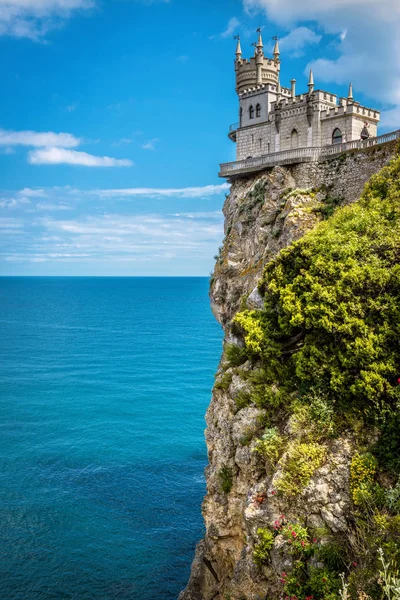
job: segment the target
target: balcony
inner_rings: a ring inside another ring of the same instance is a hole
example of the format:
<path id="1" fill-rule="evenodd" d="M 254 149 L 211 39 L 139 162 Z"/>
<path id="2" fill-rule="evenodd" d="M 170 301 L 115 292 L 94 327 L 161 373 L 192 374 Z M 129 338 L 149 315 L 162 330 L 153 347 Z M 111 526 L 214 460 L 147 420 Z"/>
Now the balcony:
<path id="1" fill-rule="evenodd" d="M 239 123 L 235 123 L 230 125 L 228 135 L 229 139 L 230 139 L 234 142 L 236 142 L 236 133 L 238 129 L 240 124 Z"/>
<path id="2" fill-rule="evenodd" d="M 347 143 L 331 145 L 320 147 L 307 147 L 273 153 L 261 156 L 233 162 L 220 164 L 220 169 L 219 176 L 232 181 L 244 175 L 253 173 L 280 165 L 297 164 L 307 162 L 315 162 L 339 155 L 347 151 L 356 150 L 377 146 L 400 139 L 400 130 L 374 138 L 370 138 L 366 140 L 355 140 Z M 230 126 L 233 128 L 238 124 Z"/>

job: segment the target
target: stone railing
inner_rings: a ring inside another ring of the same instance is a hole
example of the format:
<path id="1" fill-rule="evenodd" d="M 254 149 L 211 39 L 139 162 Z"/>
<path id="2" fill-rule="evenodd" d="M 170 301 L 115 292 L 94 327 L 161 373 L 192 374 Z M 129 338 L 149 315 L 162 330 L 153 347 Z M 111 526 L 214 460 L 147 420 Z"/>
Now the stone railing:
<path id="1" fill-rule="evenodd" d="M 305 162 L 312 162 L 320 160 L 353 150 L 359 150 L 387 143 L 395 140 L 400 139 L 400 130 L 365 140 L 355 140 L 350 142 L 320 147 L 315 147 L 301 148 L 273 153 L 258 157 L 250 158 L 244 160 L 221 164 L 219 176 L 229 178 L 252 172 L 256 172 L 263 169 L 280 165 L 295 164 Z"/>

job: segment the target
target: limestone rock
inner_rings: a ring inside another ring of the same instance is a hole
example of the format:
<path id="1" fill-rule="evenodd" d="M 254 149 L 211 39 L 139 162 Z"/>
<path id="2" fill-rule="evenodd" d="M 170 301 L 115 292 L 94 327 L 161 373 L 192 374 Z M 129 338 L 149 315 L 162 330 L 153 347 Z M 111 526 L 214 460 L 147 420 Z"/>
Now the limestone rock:
<path id="1" fill-rule="evenodd" d="M 279 574 L 290 567 L 290 556 L 285 550 L 285 542 L 279 534 L 275 539 L 269 564 L 262 568 L 257 567 L 252 559 L 259 527 L 272 527 L 283 514 L 287 520 L 305 520 L 310 526 L 327 528 L 333 535 L 346 532 L 351 506 L 349 487 L 349 470 L 353 441 L 345 436 L 329 444 L 325 461 L 298 496 L 286 498 L 275 493 L 275 484 L 281 473 L 280 467 L 267 464 L 254 450 L 256 438 L 262 435 L 259 418 L 261 411 L 252 404 L 237 411 L 235 401 L 240 392 L 248 390 L 247 374 L 253 367 L 249 362 L 239 368 L 231 368 L 232 380 L 227 391 L 215 388 L 206 417 L 207 426 L 206 435 L 209 463 L 206 470 L 207 492 L 203 505 L 203 513 L 206 529 L 205 539 L 198 544 L 188 587 L 180 594 L 179 600 L 263 600 L 266 596 L 276 599 L 280 597 Z M 358 199 L 366 181 L 389 160 L 395 148 L 388 145 L 372 156 L 366 150 L 322 163 L 311 163 L 288 167 L 278 167 L 234 182 L 224 207 L 226 237 L 212 277 L 210 295 L 213 313 L 225 329 L 225 342 L 240 347 L 243 343 L 232 326 L 232 319 L 239 308 L 262 309 L 264 305 L 256 287 L 266 264 L 284 248 L 301 237 L 321 220 L 321 208 L 326 200 L 334 198 L 341 205 Z M 232 487 L 229 493 L 221 493 L 219 474 L 224 466 L 232 472 Z M 284 428 L 285 435 L 294 435 L 290 424 Z M 228 367 L 224 356 L 220 368 Z"/>

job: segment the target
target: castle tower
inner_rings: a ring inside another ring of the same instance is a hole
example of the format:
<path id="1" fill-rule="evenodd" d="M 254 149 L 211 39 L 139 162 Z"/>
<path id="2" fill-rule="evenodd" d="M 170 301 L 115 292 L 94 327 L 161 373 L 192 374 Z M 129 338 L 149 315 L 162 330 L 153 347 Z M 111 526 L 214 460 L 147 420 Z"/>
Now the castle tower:
<path id="1" fill-rule="evenodd" d="M 242 51 L 239 38 L 236 50 L 235 66 L 236 76 L 236 90 L 239 96 L 246 90 L 250 90 L 256 86 L 265 85 L 269 83 L 277 85 L 280 64 L 279 55 L 279 48 L 276 41 L 274 53 L 274 58 L 269 58 L 264 55 L 262 38 L 260 29 L 258 31 L 258 40 L 255 44 L 255 49 L 254 56 L 249 59 L 242 59 Z"/>

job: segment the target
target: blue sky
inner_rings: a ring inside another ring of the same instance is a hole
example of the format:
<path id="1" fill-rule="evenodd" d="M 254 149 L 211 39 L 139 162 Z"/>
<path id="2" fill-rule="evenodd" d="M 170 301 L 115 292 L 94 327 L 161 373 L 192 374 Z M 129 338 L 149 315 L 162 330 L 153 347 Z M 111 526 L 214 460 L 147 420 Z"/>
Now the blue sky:
<path id="1" fill-rule="evenodd" d="M 313 0 L 184 1 L 84 0 L 0 0 L 0 39 L 2 93 L 0 99 L 0 275 L 208 275 L 223 234 L 222 204 L 229 187 L 217 176 L 219 162 L 234 160 L 235 147 L 226 136 L 229 124 L 237 120 L 237 100 L 234 88 L 234 34 L 241 33 L 244 56 L 250 56 L 257 26 L 262 28 L 267 52 L 274 34 L 281 38 L 282 84 L 288 86 L 291 78 L 296 77 L 298 91 L 306 90 L 306 72 L 312 64 L 317 86 L 345 95 L 352 79 L 356 99 L 383 111 L 382 131 L 398 128 L 400 120 L 400 43 L 396 34 L 400 23 L 399 0 L 327 0 L 317 7 Z"/>

